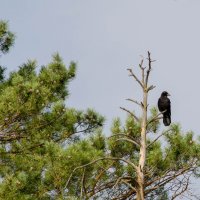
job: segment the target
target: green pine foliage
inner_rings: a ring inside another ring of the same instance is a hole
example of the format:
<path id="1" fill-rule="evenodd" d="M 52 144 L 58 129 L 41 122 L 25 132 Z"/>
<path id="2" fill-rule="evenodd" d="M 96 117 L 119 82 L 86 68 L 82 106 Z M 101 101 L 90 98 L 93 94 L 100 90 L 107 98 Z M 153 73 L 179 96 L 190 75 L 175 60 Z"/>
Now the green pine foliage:
<path id="1" fill-rule="evenodd" d="M 0 52 L 4 54 L 8 52 L 11 46 L 13 45 L 15 37 L 13 33 L 10 31 L 9 30 L 8 23 L 2 20 L 0 20 Z"/>
<path id="2" fill-rule="evenodd" d="M 9 30 L 8 23 L 8 22 L 1 20 L 0 21 L 0 57 L 3 53 L 4 54 L 8 53 L 11 47 L 12 45 L 13 47 L 15 37 L 14 33 L 13 33 Z M 4 79 L 4 73 L 6 68 L 0 65 L 0 81 L 1 83 Z"/>
<path id="3" fill-rule="evenodd" d="M 70 194 L 76 194 L 74 185 L 71 183 L 70 188 L 65 188 L 66 180 L 73 169 L 77 166 L 88 163 L 95 158 L 102 155 L 104 144 L 104 138 L 98 134 L 89 141 L 86 136 L 103 125 L 104 118 L 91 109 L 86 110 L 85 112 L 66 107 L 66 100 L 68 96 L 68 84 L 75 76 L 76 68 L 76 64 L 72 62 L 67 69 L 59 55 L 55 54 L 52 60 L 47 66 L 43 66 L 40 70 L 36 70 L 37 66 L 36 61 L 29 61 L 18 68 L 19 70 L 10 74 L 9 78 L 4 80 L 1 85 L 0 102 L 0 122 L 1 126 L 0 143 L 0 153 L 1 159 L 0 174 L 1 178 L 0 191 L 0 199 L 48 199 L 53 196 L 57 199 L 62 198 L 66 195 L 66 191 L 70 189 Z M 80 172 L 74 180 L 78 179 Z M 102 142 L 98 143 L 100 137 Z"/>

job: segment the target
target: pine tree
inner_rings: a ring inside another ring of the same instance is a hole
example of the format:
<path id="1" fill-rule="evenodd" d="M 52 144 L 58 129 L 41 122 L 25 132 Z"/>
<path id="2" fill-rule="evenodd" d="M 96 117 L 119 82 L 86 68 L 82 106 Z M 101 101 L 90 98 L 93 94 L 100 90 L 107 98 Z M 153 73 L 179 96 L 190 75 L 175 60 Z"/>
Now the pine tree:
<path id="1" fill-rule="evenodd" d="M 70 170 L 76 166 L 89 162 L 95 156 L 99 154 L 98 150 L 94 151 L 91 145 L 89 147 L 85 141 L 80 142 L 83 134 L 89 134 L 102 125 L 104 119 L 90 108 L 85 112 L 66 107 L 65 101 L 68 96 L 67 85 L 75 76 L 76 64 L 72 62 L 67 69 L 58 54 L 55 54 L 51 63 L 42 67 L 38 73 L 36 71 L 36 61 L 29 61 L 21 66 L 18 71 L 11 73 L 8 79 L 4 80 L 1 85 L 0 102 L 0 117 L 1 131 L 0 138 L 1 174 L 2 182 L 0 185 L 0 199 L 48 199 L 53 193 L 58 197 L 62 198 L 65 192 L 64 185 Z M 77 143 L 77 145 L 70 147 L 70 143 Z"/>

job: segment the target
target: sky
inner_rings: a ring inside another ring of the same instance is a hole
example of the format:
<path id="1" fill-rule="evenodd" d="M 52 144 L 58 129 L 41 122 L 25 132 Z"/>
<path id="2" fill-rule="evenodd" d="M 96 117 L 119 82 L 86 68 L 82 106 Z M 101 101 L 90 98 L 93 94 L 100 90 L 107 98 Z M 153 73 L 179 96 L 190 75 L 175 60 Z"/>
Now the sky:
<path id="1" fill-rule="evenodd" d="M 104 132 L 108 135 L 110 132 L 109 128 L 114 118 L 118 116 L 124 119 L 126 115 L 119 107 L 121 106 L 129 109 L 138 111 L 135 105 L 126 102 L 125 98 L 133 98 L 141 101 L 142 94 L 136 82 L 129 76 L 126 69 L 132 67 L 133 71 L 140 76 L 138 65 L 141 59 L 147 57 L 147 51 L 151 52 L 152 59 L 157 60 L 153 64 L 153 69 L 150 78 L 150 83 L 157 87 L 149 94 L 149 101 L 150 107 L 157 105 L 157 101 L 162 91 L 166 90 L 171 94 L 172 112 L 172 121 L 176 123 L 180 123 L 184 131 L 194 131 L 196 136 L 200 135 L 199 119 L 199 112 L 200 108 L 197 105 L 200 98 L 200 89 L 199 91 L 200 80 L 199 76 L 200 72 L 200 0 L 194 0 L 83 0 L 22 0 L 18 1 L 4 0 L 0 0 L 0 18 L 8 21 L 10 29 L 16 34 L 16 39 L 15 44 L 9 54 L 5 55 L 0 58 L 0 64 L 6 66 L 9 72 L 15 69 L 29 59 L 37 59 L 38 66 L 45 65 L 51 61 L 52 53 L 59 52 L 67 66 L 72 61 L 78 62 L 77 76 L 70 86 L 70 96 L 66 104 L 69 106 L 81 109 L 93 108 L 106 117 L 105 128 Z"/>

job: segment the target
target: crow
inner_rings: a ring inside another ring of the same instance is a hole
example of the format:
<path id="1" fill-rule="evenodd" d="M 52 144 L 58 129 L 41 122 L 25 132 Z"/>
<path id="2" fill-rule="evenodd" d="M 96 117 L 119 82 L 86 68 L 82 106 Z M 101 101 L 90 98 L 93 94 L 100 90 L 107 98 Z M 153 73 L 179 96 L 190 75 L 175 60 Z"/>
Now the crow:
<path id="1" fill-rule="evenodd" d="M 163 122 L 165 126 L 169 126 L 171 122 L 171 103 L 169 98 L 167 97 L 170 96 L 168 92 L 164 91 L 161 94 L 160 98 L 158 100 L 158 107 L 159 111 L 163 113 Z"/>

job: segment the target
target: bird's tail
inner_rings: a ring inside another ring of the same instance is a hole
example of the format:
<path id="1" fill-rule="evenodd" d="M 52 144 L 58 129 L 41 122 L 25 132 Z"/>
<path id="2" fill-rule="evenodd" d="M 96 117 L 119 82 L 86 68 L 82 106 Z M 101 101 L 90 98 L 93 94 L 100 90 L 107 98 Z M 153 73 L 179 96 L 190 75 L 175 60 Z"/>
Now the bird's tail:
<path id="1" fill-rule="evenodd" d="M 167 115 L 163 115 L 163 122 L 165 126 L 169 126 L 171 123 L 171 116 Z"/>

